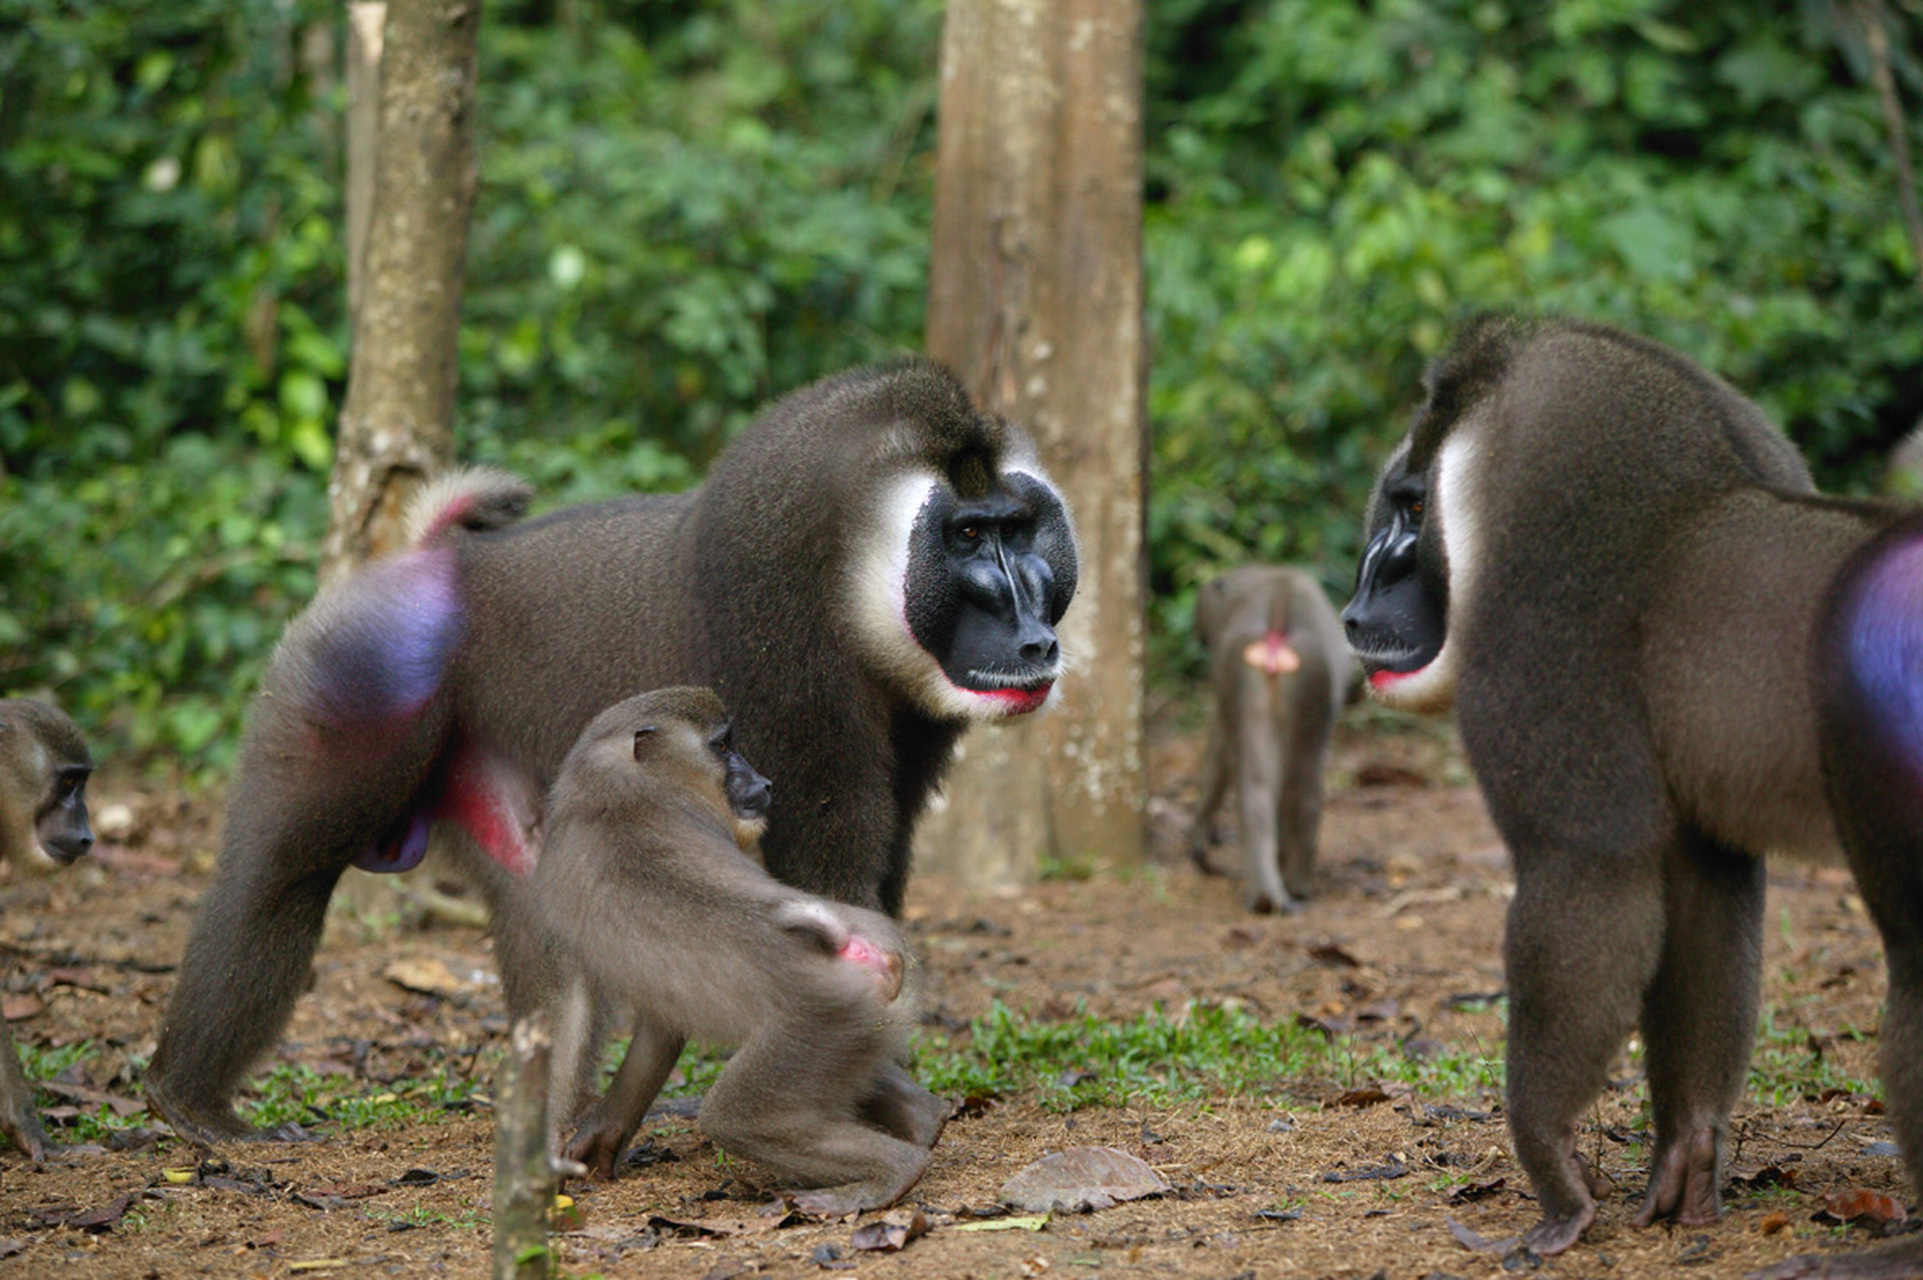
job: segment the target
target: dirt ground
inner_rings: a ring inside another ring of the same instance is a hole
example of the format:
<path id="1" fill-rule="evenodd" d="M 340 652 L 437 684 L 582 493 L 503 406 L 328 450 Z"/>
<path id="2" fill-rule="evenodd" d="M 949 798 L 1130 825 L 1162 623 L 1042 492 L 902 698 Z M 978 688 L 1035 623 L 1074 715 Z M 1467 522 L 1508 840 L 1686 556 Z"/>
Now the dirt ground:
<path id="1" fill-rule="evenodd" d="M 1371 1106 L 1334 1101 L 1366 1079 L 1292 1080 L 1272 1094 L 1166 1109 L 1132 1105 L 1056 1115 L 1019 1096 L 953 1121 L 911 1199 L 931 1229 L 894 1254 L 854 1248 L 855 1222 L 796 1222 L 732 1174 L 688 1118 L 651 1121 L 642 1155 L 611 1184 L 577 1185 L 579 1225 L 559 1238 L 566 1273 L 618 1276 L 796 1276 L 843 1270 L 916 1280 L 974 1277 L 1485 1277 L 1535 1269 L 1556 1276 L 1734 1275 L 1802 1251 L 1863 1245 L 1868 1230 L 1816 1220 L 1827 1192 L 1862 1189 L 1908 1199 L 1890 1128 L 1873 1099 L 1847 1094 L 1739 1107 L 1726 1217 L 1714 1227 L 1632 1227 L 1646 1156 L 1629 1134 L 1644 1094 L 1626 1057 L 1580 1140 L 1615 1186 L 1582 1245 L 1551 1261 L 1463 1242 L 1512 1236 L 1536 1217 L 1492 1092 L 1433 1098 L 1394 1088 Z M 1484 998 L 1503 987 L 1498 947 L 1509 882 L 1503 853 L 1446 730 L 1380 732 L 1357 717 L 1339 739 L 1317 900 L 1296 917 L 1246 916 L 1233 879 L 1201 877 L 1179 858 L 1179 838 L 1194 803 L 1195 732 L 1163 725 L 1154 732 L 1154 864 L 1143 870 L 1045 883 L 1019 896 L 972 898 L 928 875 L 911 883 L 908 922 L 926 961 L 925 1013 L 951 1027 L 999 1000 L 1043 1018 L 1086 1006 L 1115 1017 L 1231 999 L 1267 1019 L 1319 1018 L 1355 1043 L 1500 1055 L 1501 1020 Z M 171 1137 L 67 1148 L 41 1171 L 0 1152 L 0 1275 L 105 1277 L 482 1276 L 488 1268 L 493 1125 L 484 1105 L 404 1128 L 317 1127 L 318 1142 L 239 1147 L 206 1164 Z M 94 803 L 116 833 L 87 864 L 53 880 L 0 884 L 0 938 L 12 954 L 5 1010 L 17 1038 L 44 1047 L 93 1042 L 56 1101 L 139 1103 L 137 1063 L 147 1057 L 212 846 L 212 810 L 107 778 Z M 490 1072 L 506 1032 L 483 935 L 462 926 L 373 930 L 345 913 L 333 922 L 282 1057 L 356 1077 L 369 1095 L 398 1087 L 438 1050 Z M 1874 931 L 1843 873 L 1779 867 L 1770 884 L 1766 998 L 1794 1046 L 1852 1078 L 1874 1079 L 1874 1042 L 1836 1034 L 1876 1028 L 1884 978 Z M 984 1230 L 1004 1180 L 1044 1153 L 1082 1144 L 1114 1146 L 1147 1160 L 1175 1191 L 1088 1214 L 1054 1216 L 1042 1229 Z M 384 976 L 396 961 L 443 962 L 458 988 L 443 998 L 408 992 Z"/>

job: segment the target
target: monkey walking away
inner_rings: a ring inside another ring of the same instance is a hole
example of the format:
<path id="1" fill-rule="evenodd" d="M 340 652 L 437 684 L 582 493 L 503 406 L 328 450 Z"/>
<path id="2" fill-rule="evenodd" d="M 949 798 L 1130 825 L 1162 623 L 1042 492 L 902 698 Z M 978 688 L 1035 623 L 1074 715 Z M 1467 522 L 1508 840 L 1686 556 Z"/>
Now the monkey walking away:
<path id="1" fill-rule="evenodd" d="M 1490 321 L 1471 326 L 1426 375 L 1426 398 L 1378 480 L 1346 628 L 1376 696 L 1390 705 L 1436 710 L 1454 702 L 1467 755 L 1514 862 L 1517 885 L 1504 941 L 1510 1003 L 1507 1112 L 1517 1157 L 1532 1180 L 1544 1216 L 1523 1240 L 1544 1254 L 1573 1246 L 1597 1210 L 1574 1130 L 1628 1033 L 1641 1026 L 1655 1126 L 1651 1174 L 1637 1222 L 1715 1220 L 1731 1110 L 1744 1083 L 1758 1007 L 1766 850 L 1813 854 L 1840 843 L 1885 942 L 1890 988 L 1880 1044 L 1886 1097 L 1913 1182 L 1923 1183 L 1923 518 L 1908 508 L 1818 496 L 1798 453 L 1750 402 L 1679 353 L 1628 334 L 1583 323 Z M 1923 1276 L 1923 1242 L 1913 1235 L 1886 1252 L 1791 1261 L 1770 1275 Z"/>
<path id="2" fill-rule="evenodd" d="M 200 905 L 148 1074 L 149 1100 L 185 1138 L 204 1143 L 251 1134 L 230 1105 L 243 1074 L 276 1041 L 305 980 L 335 881 L 350 864 L 401 871 L 417 862 L 435 823 L 455 832 L 490 904 L 507 1004 L 516 1017 L 543 1002 L 540 959 L 523 955 L 526 878 L 538 860 L 541 798 L 580 731 L 599 711 L 643 689 L 692 684 L 714 688 L 740 719 L 740 744 L 783 795 L 761 846 L 769 871 L 790 886 L 889 914 L 903 901 L 913 826 L 969 723 L 1027 713 L 1047 704 L 1064 666 L 1055 628 L 1075 591 L 1078 560 L 1068 512 L 1020 429 L 976 409 L 952 375 L 925 361 L 907 361 L 827 378 L 774 404 L 716 461 L 706 482 L 685 494 L 626 498 L 518 522 L 529 490 L 498 473 L 462 474 L 424 496 L 411 549 L 367 567 L 323 593 L 286 631 L 254 704 L 232 787 L 217 872 Z"/>
<path id="3" fill-rule="evenodd" d="M 0 855 L 18 871 L 41 874 L 69 865 L 87 853 L 94 843 L 84 792 L 94 767 L 82 735 L 69 716 L 41 701 L 19 698 L 0 699 Z M 34 1101 L 33 1090 L 20 1064 L 10 1033 L 0 1022 L 0 1131 L 37 1165 L 44 1161 L 47 1142 Z"/>
<path id="4" fill-rule="evenodd" d="M 1323 794 L 1323 772 L 1335 718 L 1346 697 L 1352 662 L 1336 613 L 1313 575 L 1294 567 L 1247 565 L 1224 572 L 1202 588 L 1196 607 L 1196 631 L 1210 655 L 1213 713 L 1203 765 L 1201 800 L 1189 838 L 1189 856 L 1203 871 L 1211 871 L 1206 852 L 1211 819 L 1233 782 L 1246 864 L 1244 899 L 1254 912 L 1295 911 L 1311 894 Z"/>
<path id="5" fill-rule="evenodd" d="M 630 1052 L 607 1095 L 591 1106 L 566 1154 L 609 1176 L 688 1037 L 737 1049 L 701 1104 L 700 1124 L 719 1145 L 808 1190 L 796 1202 L 830 1216 L 893 1204 L 919 1177 L 951 1108 L 893 1066 L 913 1025 L 911 1002 L 901 998 L 906 950 L 890 917 L 804 893 L 774 880 L 747 852 L 768 813 L 769 786 L 734 749 L 727 715 L 710 689 L 675 688 L 636 696 L 600 714 L 561 765 L 548 805 L 548 839 L 532 878 L 555 1044 L 549 1123 L 558 1127 L 590 1098 L 609 1031 L 635 1030 Z"/>

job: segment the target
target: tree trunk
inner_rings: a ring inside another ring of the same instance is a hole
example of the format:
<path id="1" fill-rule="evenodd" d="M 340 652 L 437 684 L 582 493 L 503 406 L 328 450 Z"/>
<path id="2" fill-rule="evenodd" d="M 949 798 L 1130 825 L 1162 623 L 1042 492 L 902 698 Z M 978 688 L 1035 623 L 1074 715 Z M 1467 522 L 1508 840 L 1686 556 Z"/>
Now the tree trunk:
<path id="1" fill-rule="evenodd" d="M 390 0 L 380 52 L 380 114 L 377 173 L 355 321 L 346 405 L 342 413 L 330 486 L 330 523 L 322 554 L 323 579 L 399 544 L 401 511 L 412 491 L 451 460 L 457 365 L 457 340 L 468 223 L 477 177 L 472 141 L 472 113 L 477 74 L 478 0 Z"/>
<path id="2" fill-rule="evenodd" d="M 554 1255 L 548 1243 L 547 1212 L 553 1202 L 556 1179 L 548 1158 L 546 1101 L 551 1061 L 551 1036 L 544 1017 L 538 1014 L 517 1021 L 511 1029 L 508 1055 L 503 1062 L 496 1092 L 496 1151 L 492 1201 L 492 1280 L 544 1280 L 553 1274 Z"/>
<path id="3" fill-rule="evenodd" d="M 930 814 L 919 835 L 924 861 L 983 888 L 1032 880 L 1043 857 L 1131 864 L 1142 857 L 1145 798 L 1143 754 L 1144 524 L 1147 449 L 1141 251 L 1143 9 L 1140 0 L 950 0 L 944 32 L 928 352 L 957 370 L 981 404 L 1027 426 L 1074 514 L 1082 559 L 1080 586 L 1060 631 L 1071 666 L 1059 709 L 1037 720 L 971 730 L 946 787 L 948 802 Z"/>
<path id="4" fill-rule="evenodd" d="M 350 324 L 358 317 L 366 268 L 367 246 L 378 162 L 381 68 L 386 10 L 385 0 L 351 0 L 347 7 L 348 29 L 345 82 L 347 95 L 345 188 L 347 283 Z"/>

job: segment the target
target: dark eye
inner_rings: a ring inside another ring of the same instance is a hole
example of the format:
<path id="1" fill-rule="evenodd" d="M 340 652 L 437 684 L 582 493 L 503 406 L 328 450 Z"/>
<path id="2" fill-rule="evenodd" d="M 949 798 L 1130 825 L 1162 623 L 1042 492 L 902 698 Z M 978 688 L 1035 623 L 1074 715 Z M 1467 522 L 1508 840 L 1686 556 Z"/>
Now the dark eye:
<path id="1" fill-rule="evenodd" d="M 964 542 L 971 543 L 979 541 L 981 535 L 978 527 L 973 525 L 967 525 L 961 527 L 957 532 L 957 537 Z"/>
<path id="2" fill-rule="evenodd" d="M 1424 507 L 1423 501 L 1419 498 L 1410 502 L 1408 508 L 1411 515 L 1418 518 L 1422 515 Z"/>

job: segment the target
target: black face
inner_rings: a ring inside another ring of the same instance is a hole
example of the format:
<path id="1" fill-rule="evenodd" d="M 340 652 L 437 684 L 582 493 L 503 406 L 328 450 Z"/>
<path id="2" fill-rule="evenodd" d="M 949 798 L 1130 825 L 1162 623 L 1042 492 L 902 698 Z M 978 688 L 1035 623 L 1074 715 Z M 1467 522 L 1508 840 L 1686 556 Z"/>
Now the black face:
<path id="1" fill-rule="evenodd" d="M 1055 628 L 1075 592 L 1078 568 L 1071 530 L 1061 500 L 1050 487 L 1029 475 L 1007 474 L 982 498 L 961 498 L 943 486 L 935 489 L 918 515 L 911 536 L 905 598 L 908 625 L 917 643 L 939 661 L 948 680 L 961 689 L 1003 697 L 1025 709 L 1040 705 L 1059 673 L 1060 655 Z"/>
<path id="2" fill-rule="evenodd" d="M 36 834 L 43 849 L 59 863 L 70 864 L 88 852 L 94 842 L 84 792 L 92 769 L 79 765 L 69 765 L 56 768 L 50 798 L 36 816 Z"/>
<path id="3" fill-rule="evenodd" d="M 1423 548 L 1440 546 L 1434 534 L 1426 544 L 1422 537 L 1429 497 L 1426 473 L 1408 471 L 1405 461 L 1397 461 L 1383 476 L 1371 514 L 1367 541 L 1358 568 L 1355 594 L 1341 614 L 1349 643 L 1374 683 L 1422 670 L 1437 657 L 1446 639 L 1447 579 L 1438 554 Z"/>
<path id="4" fill-rule="evenodd" d="M 738 820 L 751 821 L 766 818 L 772 802 L 772 783 L 755 770 L 733 746 L 732 724 L 724 724 L 710 739 L 710 748 L 722 762 L 725 772 L 724 789 L 734 815 Z"/>

